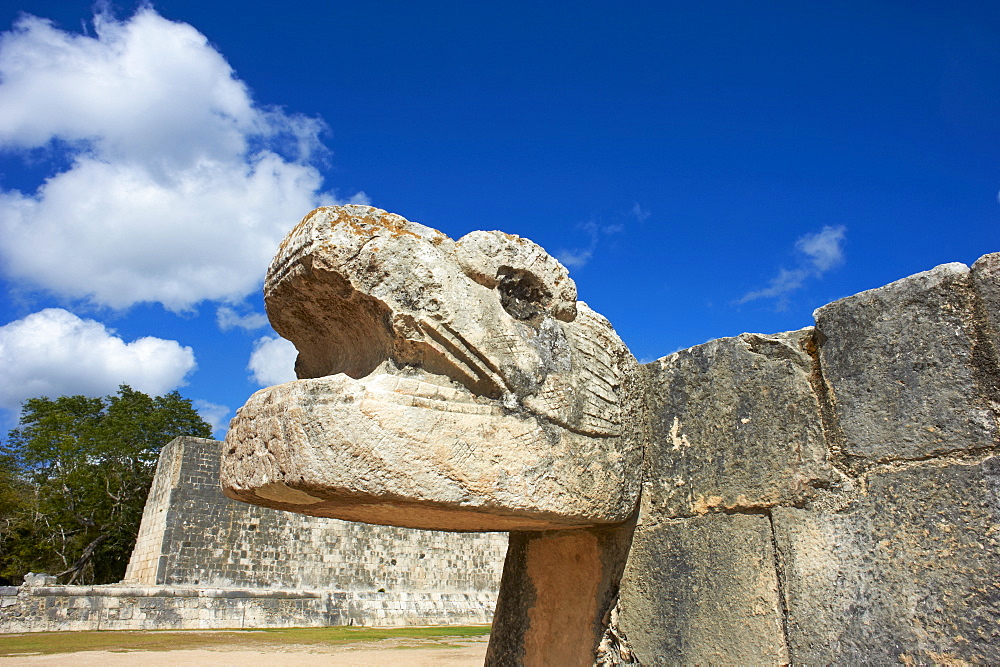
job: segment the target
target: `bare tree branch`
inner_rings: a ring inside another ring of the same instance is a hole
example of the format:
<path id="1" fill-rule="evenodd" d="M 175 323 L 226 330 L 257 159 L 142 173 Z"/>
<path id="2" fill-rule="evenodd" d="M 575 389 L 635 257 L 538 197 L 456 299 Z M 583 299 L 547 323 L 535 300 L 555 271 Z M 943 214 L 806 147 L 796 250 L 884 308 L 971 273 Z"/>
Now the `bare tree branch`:
<path id="1" fill-rule="evenodd" d="M 92 557 L 96 549 L 102 542 L 106 540 L 108 536 L 106 533 L 103 533 L 84 548 L 81 556 L 72 567 L 55 575 L 57 578 L 72 573 L 72 575 L 66 584 L 72 584 L 87 563 Z"/>

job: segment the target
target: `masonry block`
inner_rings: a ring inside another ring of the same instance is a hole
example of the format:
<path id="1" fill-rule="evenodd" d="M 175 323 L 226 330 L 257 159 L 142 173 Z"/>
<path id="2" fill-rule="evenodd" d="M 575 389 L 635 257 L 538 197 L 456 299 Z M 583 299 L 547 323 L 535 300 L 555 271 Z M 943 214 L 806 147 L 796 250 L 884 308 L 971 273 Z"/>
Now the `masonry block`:
<path id="1" fill-rule="evenodd" d="M 649 511 L 665 518 L 798 503 L 817 485 L 827 486 L 838 476 L 827 460 L 819 403 L 811 383 L 815 363 L 807 351 L 813 346 L 811 329 L 768 336 L 752 334 L 716 340 L 671 355 L 646 365 L 650 415 L 650 428 L 644 477 L 643 500 Z"/>
<path id="2" fill-rule="evenodd" d="M 840 453 L 864 465 L 895 460 L 913 460 L 960 450 L 1000 444 L 998 412 L 1000 405 L 996 378 L 978 361 L 982 341 L 977 312 L 977 301 L 968 267 L 961 264 L 946 264 L 885 286 L 842 299 L 815 311 L 822 371 L 843 437 Z"/>
<path id="3" fill-rule="evenodd" d="M 835 512 L 783 507 L 774 511 L 775 534 L 784 573 L 791 656 L 796 663 L 817 664 L 841 663 L 992 664 L 1000 663 L 1000 579 L 1000 458 L 990 457 L 978 463 L 933 462 L 869 475 L 865 489 Z"/>
<path id="4" fill-rule="evenodd" d="M 782 611 L 769 518 L 761 514 L 714 514 L 688 519 L 658 521 L 652 514 L 639 521 L 623 579 L 620 601 L 620 627 L 640 661 L 645 664 L 670 663 L 783 663 L 789 660 L 784 641 Z"/>

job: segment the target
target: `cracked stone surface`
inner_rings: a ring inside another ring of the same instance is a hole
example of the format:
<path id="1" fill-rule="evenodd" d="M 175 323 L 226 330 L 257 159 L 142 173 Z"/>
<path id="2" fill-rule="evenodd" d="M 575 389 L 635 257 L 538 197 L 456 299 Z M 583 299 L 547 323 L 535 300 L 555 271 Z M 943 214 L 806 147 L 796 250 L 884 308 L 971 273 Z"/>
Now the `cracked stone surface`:
<path id="1" fill-rule="evenodd" d="M 997 660 L 1000 589 L 994 581 L 1000 554 L 996 529 L 1000 515 L 995 459 L 984 455 L 997 449 L 995 422 L 998 377 L 995 350 L 1000 289 L 1000 254 L 977 261 L 972 271 L 962 265 L 947 265 L 820 308 L 816 328 L 769 336 L 750 334 L 712 341 L 646 365 L 650 423 L 640 516 L 622 583 L 617 627 L 640 662 L 944 662 Z M 933 422 L 933 430 L 913 426 Z"/>
<path id="2" fill-rule="evenodd" d="M 1000 364 L 1000 306 L 1000 253 L 991 253 L 978 259 L 971 268 L 971 275 L 975 289 L 980 299 L 979 307 L 984 323 L 984 336 L 990 344 L 994 358 Z"/>
<path id="3" fill-rule="evenodd" d="M 769 518 L 761 514 L 714 514 L 688 519 L 658 521 L 654 513 L 646 514 L 644 506 L 622 582 L 619 627 L 624 630 L 633 651 L 643 664 L 712 663 L 776 664 L 789 662 L 782 629 L 782 614 Z"/>

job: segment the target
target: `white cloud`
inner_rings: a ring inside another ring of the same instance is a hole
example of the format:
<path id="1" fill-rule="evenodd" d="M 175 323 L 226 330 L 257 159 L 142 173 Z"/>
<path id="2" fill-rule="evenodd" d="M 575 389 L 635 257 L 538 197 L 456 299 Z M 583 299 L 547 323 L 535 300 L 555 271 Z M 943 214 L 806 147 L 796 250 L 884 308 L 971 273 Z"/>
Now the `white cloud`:
<path id="1" fill-rule="evenodd" d="M 645 221 L 650 217 L 651 213 L 650 211 L 641 207 L 639 203 L 635 202 L 630 212 L 640 223 Z"/>
<path id="2" fill-rule="evenodd" d="M 822 273 L 839 264 L 843 261 L 843 252 L 842 245 L 847 229 L 843 226 L 831 227 L 826 225 L 820 232 L 813 234 L 808 234 L 798 239 L 795 245 L 796 249 L 806 255 L 813 269 L 818 273 Z"/>
<path id="3" fill-rule="evenodd" d="M 592 256 L 596 247 L 595 243 L 595 247 L 581 248 L 573 250 L 566 250 L 558 251 L 555 256 L 565 267 L 572 269 L 576 269 L 585 266 Z"/>
<path id="4" fill-rule="evenodd" d="M 253 381 L 264 387 L 285 383 L 296 379 L 294 368 L 297 352 L 293 344 L 288 340 L 278 337 L 264 336 L 255 341 L 253 350 L 247 367 L 251 372 Z"/>
<path id="5" fill-rule="evenodd" d="M 80 318 L 64 309 L 48 308 L 0 327 L 0 407 L 16 411 L 25 399 L 44 395 L 51 397 L 78 394 L 101 396 L 115 393 L 119 385 L 124 383 L 151 395 L 161 395 L 183 385 L 185 377 L 197 367 L 192 349 L 174 341 L 145 336 L 128 343 L 98 321 Z"/>
<path id="6" fill-rule="evenodd" d="M 28 150 L 48 147 L 64 153 L 70 167 L 49 177 L 35 192 L 0 191 L 0 256 L 8 276 L 66 296 L 118 308 L 145 301 L 157 302 L 180 312 L 205 299 L 237 302 L 256 288 L 280 239 L 309 209 L 336 199 L 322 190 L 322 176 L 308 159 L 323 148 L 317 137 L 324 127 L 321 121 L 258 106 L 220 53 L 192 26 L 166 20 L 148 7 L 122 22 L 100 13 L 94 18 L 94 36 L 63 32 L 41 18 L 23 17 L 0 40 L 0 148 Z M 368 201 L 362 192 L 351 199 Z"/>
<path id="7" fill-rule="evenodd" d="M 586 265 L 592 257 L 598 246 L 601 238 L 623 232 L 625 228 L 623 224 L 600 224 L 593 219 L 577 226 L 582 232 L 587 242 L 584 246 L 556 251 L 554 255 L 562 264 L 571 269 L 579 269 Z"/>
<path id="8" fill-rule="evenodd" d="M 241 314 L 231 307 L 226 306 L 222 306 L 217 309 L 216 317 L 217 324 L 222 331 L 227 331 L 234 328 L 239 328 L 249 331 L 257 330 L 268 325 L 269 321 L 265 314 L 256 312 Z"/>
<path id="9" fill-rule="evenodd" d="M 802 268 L 791 270 L 781 268 L 777 276 L 770 281 L 767 287 L 746 293 L 738 302 L 740 304 L 755 300 L 781 297 L 801 287 L 811 274 L 809 270 Z"/>
<path id="10" fill-rule="evenodd" d="M 748 292 L 736 303 L 741 304 L 760 299 L 783 299 L 791 292 L 800 288 L 809 279 L 818 278 L 844 261 L 843 247 L 846 231 L 844 226 L 825 226 L 821 231 L 803 236 L 796 240 L 795 249 L 798 254 L 798 266 L 793 269 L 781 268 L 778 273 L 765 288 Z"/>
<path id="11" fill-rule="evenodd" d="M 214 435 L 218 438 L 224 438 L 225 434 L 228 429 L 230 410 L 228 406 L 216 404 L 198 399 L 191 402 L 200 417 L 211 425 Z"/>

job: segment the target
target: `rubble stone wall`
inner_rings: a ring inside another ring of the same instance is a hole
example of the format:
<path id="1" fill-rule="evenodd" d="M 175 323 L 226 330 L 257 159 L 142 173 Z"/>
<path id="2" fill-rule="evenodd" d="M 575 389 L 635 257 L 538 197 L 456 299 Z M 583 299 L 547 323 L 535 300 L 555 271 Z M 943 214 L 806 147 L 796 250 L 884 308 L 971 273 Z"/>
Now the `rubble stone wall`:
<path id="1" fill-rule="evenodd" d="M 1000 663 L 1000 438 L 1000 254 L 992 254 L 972 265 L 950 264 L 830 304 L 815 312 L 816 327 L 777 335 L 744 334 L 680 351 L 646 366 L 652 422 L 639 519 L 622 584 L 616 627 L 640 662 L 879 663 L 895 662 Z"/>

